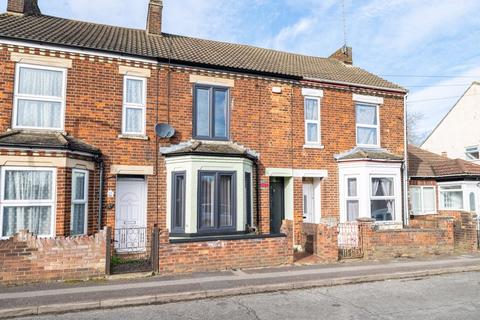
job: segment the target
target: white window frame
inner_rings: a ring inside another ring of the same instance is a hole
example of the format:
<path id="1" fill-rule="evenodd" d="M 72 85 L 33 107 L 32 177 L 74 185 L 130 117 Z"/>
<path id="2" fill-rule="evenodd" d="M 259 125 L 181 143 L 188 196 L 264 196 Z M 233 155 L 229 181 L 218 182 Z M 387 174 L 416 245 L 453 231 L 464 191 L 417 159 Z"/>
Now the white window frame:
<path id="1" fill-rule="evenodd" d="M 73 223 L 74 205 L 81 204 L 85 205 L 84 222 L 84 230 L 83 234 L 77 234 L 74 236 L 88 235 L 88 201 L 89 193 L 88 195 L 89 183 L 89 171 L 81 169 L 74 169 L 72 170 L 71 193 L 71 203 L 70 226 L 70 232 L 74 231 L 73 230 Z M 75 200 L 75 192 L 74 188 L 76 185 L 74 182 L 74 177 L 76 173 L 85 174 L 84 193 L 84 199 L 80 200 Z"/>
<path id="2" fill-rule="evenodd" d="M 462 184 L 456 183 L 456 184 L 439 185 L 439 195 L 440 199 L 439 204 L 440 210 L 464 210 L 465 206 L 465 194 L 464 189 Z M 460 208 L 448 208 L 444 206 L 444 203 L 442 194 L 448 192 L 457 192 L 459 191 L 463 192 L 462 193 L 462 207 Z M 460 188 L 452 189 L 445 189 L 445 187 L 454 187 L 457 186 Z"/>
<path id="3" fill-rule="evenodd" d="M 467 161 L 475 161 L 480 160 L 480 156 L 479 158 L 470 157 L 469 155 L 472 151 L 475 152 L 479 152 L 480 154 L 480 147 L 478 146 L 470 146 L 465 148 L 465 156 Z M 476 150 L 473 150 L 474 149 Z"/>
<path id="4" fill-rule="evenodd" d="M 394 202 L 394 212 L 392 218 L 392 220 L 380 221 L 378 222 L 392 222 L 396 221 L 396 218 L 399 213 L 397 211 L 397 196 L 396 179 L 395 181 L 396 176 L 392 175 L 370 175 L 369 186 L 370 192 L 369 190 L 370 197 L 369 201 L 370 213 L 370 217 L 372 213 L 372 208 L 371 201 L 380 200 L 393 200 Z M 389 196 L 374 196 L 373 193 L 373 179 L 391 179 L 392 181 L 393 191 L 393 195 Z"/>
<path id="5" fill-rule="evenodd" d="M 410 189 L 410 195 L 412 206 L 412 214 L 417 216 L 422 215 L 436 214 L 437 212 L 437 191 L 435 186 L 411 186 Z M 425 211 L 424 204 L 424 190 L 426 189 L 433 189 L 434 193 L 434 210 L 432 211 Z M 420 198 L 421 212 L 417 213 L 413 211 L 413 190 L 416 189 L 420 189 Z"/>
<path id="6" fill-rule="evenodd" d="M 146 110 L 147 88 L 147 79 L 143 77 L 139 77 L 135 76 L 126 75 L 124 76 L 123 91 L 123 97 L 122 120 L 122 135 L 129 136 L 146 136 Z M 126 119 L 127 109 L 136 109 L 142 111 L 142 128 L 141 132 L 130 132 L 126 131 Z M 143 88 L 142 97 L 142 104 L 132 103 L 127 103 L 127 81 L 129 80 L 142 81 Z"/>
<path id="7" fill-rule="evenodd" d="M 345 195 L 344 199 L 345 203 L 345 207 L 346 221 L 348 221 L 348 202 L 351 201 L 358 201 L 359 209 L 358 216 L 360 219 L 360 209 L 361 211 L 360 204 L 360 192 L 359 188 L 360 184 L 360 177 L 357 175 L 346 175 L 345 178 Z M 356 181 L 357 195 L 355 196 L 351 196 L 350 197 L 348 188 L 349 184 L 348 183 L 349 179 L 355 179 Z"/>
<path id="8" fill-rule="evenodd" d="M 309 147 L 307 146 L 321 147 L 321 140 L 322 142 L 321 135 L 321 99 L 320 97 L 310 96 L 304 96 L 304 109 L 305 131 L 305 146 Z M 313 100 L 317 101 L 318 107 L 318 120 L 308 120 L 307 118 L 306 105 L 307 100 Z M 316 141 L 308 141 L 308 124 L 317 124 L 317 134 L 318 140 Z"/>
<path id="9" fill-rule="evenodd" d="M 17 63 L 15 73 L 14 98 L 14 104 L 12 122 L 12 128 L 25 129 L 43 130 L 52 131 L 63 131 L 65 123 L 66 98 L 67 76 L 67 71 L 65 68 L 61 68 L 28 64 L 22 63 Z M 39 127 L 23 126 L 17 125 L 18 115 L 18 100 L 30 100 L 37 101 L 54 102 L 61 103 L 61 123 L 60 127 L 56 128 L 52 127 Z M 34 69 L 50 71 L 62 72 L 63 77 L 62 86 L 62 92 L 63 96 L 61 97 L 42 96 L 26 94 L 19 94 L 20 76 L 20 68 Z"/>
<path id="10" fill-rule="evenodd" d="M 356 142 L 357 146 L 364 147 L 380 147 L 381 143 L 380 120 L 380 109 L 378 104 L 367 103 L 361 102 L 356 102 L 355 105 L 355 120 L 356 126 L 355 130 L 356 138 Z M 363 124 L 359 124 L 358 122 L 357 113 L 357 108 L 358 106 L 362 106 L 375 107 L 376 109 L 376 119 L 377 117 L 376 125 Z M 375 144 L 365 144 L 359 143 L 358 130 L 359 128 L 363 128 L 376 129 L 377 131 L 377 143 Z"/>
<path id="11" fill-rule="evenodd" d="M 57 176 L 55 168 L 41 167 L 18 167 L 8 166 L 1 168 L 1 176 L 0 180 L 1 185 L 0 198 L 0 239 L 8 239 L 9 237 L 3 235 L 3 215 L 4 207 L 17 207 L 40 206 L 51 206 L 52 210 L 51 211 L 52 216 L 51 218 L 50 235 L 38 235 L 39 238 L 51 238 L 55 237 L 56 215 L 56 186 L 57 182 L 56 177 Z M 4 200 L 5 194 L 5 171 L 48 171 L 52 172 L 52 199 L 46 200 Z"/>

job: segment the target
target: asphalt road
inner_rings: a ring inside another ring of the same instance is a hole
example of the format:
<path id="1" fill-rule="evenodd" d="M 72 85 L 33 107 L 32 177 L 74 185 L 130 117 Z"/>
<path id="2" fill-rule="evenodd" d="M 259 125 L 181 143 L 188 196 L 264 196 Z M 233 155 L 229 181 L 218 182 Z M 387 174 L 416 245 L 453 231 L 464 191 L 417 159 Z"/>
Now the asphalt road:
<path id="1" fill-rule="evenodd" d="M 363 319 L 449 319 L 480 319 L 480 273 L 465 273 L 437 277 L 381 282 L 325 288 L 255 295 L 152 306 L 137 307 L 76 313 L 62 315 L 26 318 L 21 319 L 55 319 L 59 320 L 96 319 L 116 320 L 120 319 L 137 320 L 159 319 L 164 320 L 191 319 L 203 319 L 207 320 L 218 319 L 236 320 L 251 319 L 279 320 L 284 319 Z"/>

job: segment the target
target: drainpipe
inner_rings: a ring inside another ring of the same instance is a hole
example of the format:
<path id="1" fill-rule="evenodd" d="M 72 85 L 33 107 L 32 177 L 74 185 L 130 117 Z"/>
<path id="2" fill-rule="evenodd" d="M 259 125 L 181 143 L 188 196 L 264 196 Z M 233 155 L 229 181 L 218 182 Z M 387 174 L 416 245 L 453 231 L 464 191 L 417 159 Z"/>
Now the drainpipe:
<path id="1" fill-rule="evenodd" d="M 406 93 L 404 99 L 404 153 L 403 174 L 404 187 L 403 204 L 403 224 L 406 228 L 409 224 L 409 216 L 408 195 L 409 191 L 408 187 L 409 183 L 408 178 L 409 180 L 408 173 L 408 144 L 407 121 L 407 107 L 408 93 Z"/>
<path id="2" fill-rule="evenodd" d="M 99 165 L 99 194 L 98 215 L 98 231 L 102 231 L 102 225 L 103 207 L 104 197 L 103 199 L 104 185 L 104 162 L 103 160 L 100 156 L 97 160 L 97 161 Z"/>

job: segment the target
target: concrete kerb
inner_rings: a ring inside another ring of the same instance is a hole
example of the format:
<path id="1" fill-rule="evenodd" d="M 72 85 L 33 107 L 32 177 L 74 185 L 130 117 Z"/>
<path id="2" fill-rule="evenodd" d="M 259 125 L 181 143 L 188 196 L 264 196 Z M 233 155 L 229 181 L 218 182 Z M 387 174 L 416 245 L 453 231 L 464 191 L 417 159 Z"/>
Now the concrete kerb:
<path id="1" fill-rule="evenodd" d="M 188 292 L 169 294 L 152 295 L 127 298 L 111 299 L 98 301 L 73 303 L 52 305 L 46 305 L 0 310 L 0 319 L 10 318 L 15 317 L 65 313 L 96 309 L 106 309 L 157 304 L 165 304 L 186 301 L 209 299 L 255 294 L 325 287 L 392 280 L 407 279 L 448 274 L 480 271 L 480 266 L 473 266 L 469 267 L 458 267 L 433 270 L 428 270 L 388 274 L 380 274 L 365 276 L 361 276 L 332 279 L 317 280 L 254 286 L 247 286 L 235 288 Z"/>

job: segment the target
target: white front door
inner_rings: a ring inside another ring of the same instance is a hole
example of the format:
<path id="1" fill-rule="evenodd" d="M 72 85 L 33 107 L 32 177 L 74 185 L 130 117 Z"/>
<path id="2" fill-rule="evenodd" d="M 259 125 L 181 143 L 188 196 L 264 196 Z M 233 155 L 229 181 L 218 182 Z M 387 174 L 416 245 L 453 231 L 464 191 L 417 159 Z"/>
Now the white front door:
<path id="1" fill-rule="evenodd" d="M 139 178 L 120 178 L 117 180 L 116 203 L 116 223 L 115 241 L 117 251 L 129 252 L 134 251 L 141 251 L 145 250 L 146 242 L 146 180 Z"/>
<path id="2" fill-rule="evenodd" d="M 315 223 L 315 203 L 314 190 L 314 186 L 313 182 L 304 182 L 303 185 L 303 218 L 305 223 Z"/>

